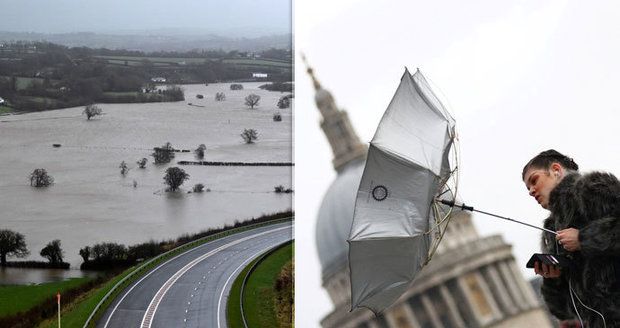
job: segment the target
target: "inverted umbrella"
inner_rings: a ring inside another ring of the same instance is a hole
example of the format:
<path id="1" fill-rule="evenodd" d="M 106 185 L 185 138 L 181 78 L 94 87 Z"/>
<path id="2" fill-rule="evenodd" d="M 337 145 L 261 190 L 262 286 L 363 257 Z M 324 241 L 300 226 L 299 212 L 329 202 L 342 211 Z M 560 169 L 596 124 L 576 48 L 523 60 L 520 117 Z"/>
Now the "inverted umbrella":
<path id="1" fill-rule="evenodd" d="M 455 121 L 432 91 L 419 69 L 412 75 L 406 69 L 400 83 L 384 115 L 370 144 L 366 164 L 357 194 L 353 222 L 349 238 L 349 260 L 351 280 L 351 308 L 366 307 L 378 314 L 397 300 L 406 290 L 417 274 L 429 260 L 437 246 L 449 221 L 451 208 L 438 206 L 438 199 L 454 202 L 457 175 L 456 150 L 454 143 L 456 138 Z"/>

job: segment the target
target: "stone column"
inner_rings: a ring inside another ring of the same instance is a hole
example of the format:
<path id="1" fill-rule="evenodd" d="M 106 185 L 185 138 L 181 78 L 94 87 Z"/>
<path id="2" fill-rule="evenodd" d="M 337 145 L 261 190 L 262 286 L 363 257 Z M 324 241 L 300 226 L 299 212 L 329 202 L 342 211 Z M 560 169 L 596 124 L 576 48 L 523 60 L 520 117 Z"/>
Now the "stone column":
<path id="1" fill-rule="evenodd" d="M 420 328 L 420 324 L 415 317 L 413 312 L 410 306 L 407 302 L 403 302 L 390 310 L 386 314 L 386 318 L 390 326 L 394 328 L 400 328 L 398 320 L 399 317 L 404 317 L 407 319 L 407 323 L 406 327 L 413 328 Z"/>
<path id="2" fill-rule="evenodd" d="M 493 308 L 491 304 L 485 295 L 484 290 L 480 284 L 480 280 L 476 274 L 478 273 L 476 272 L 458 276 L 457 281 L 458 285 L 466 299 L 469 306 L 472 311 L 477 322 L 482 326 L 486 325 L 494 320 L 495 314 Z M 481 295 L 477 295 L 485 299 L 478 300 L 471 290 L 466 279 L 473 279 L 473 283 L 474 281 L 477 286 L 475 287 L 480 289 Z M 489 313 L 485 314 L 481 312 L 481 307 L 485 306 L 485 305 L 489 307 Z M 480 302 L 486 302 L 486 304 L 478 303 Z"/>
<path id="3" fill-rule="evenodd" d="M 424 308 L 430 319 L 434 328 L 444 328 L 438 315 L 430 299 L 427 294 L 422 294 L 420 298 Z"/>
<path id="4" fill-rule="evenodd" d="M 527 303 L 519 289 L 519 287 L 512 274 L 511 275 L 511 271 L 506 262 L 503 261 L 498 263 L 498 267 L 504 280 L 507 284 L 510 292 L 517 305 L 520 309 L 528 309 Z"/>
<path id="5" fill-rule="evenodd" d="M 367 323 L 368 327 L 371 328 L 380 328 L 378 324 L 373 320 L 369 320 Z"/>
<path id="6" fill-rule="evenodd" d="M 521 289 L 524 295 L 526 300 L 528 300 L 528 304 L 532 307 L 536 307 L 540 305 L 540 303 L 537 297 L 534 293 L 532 286 L 526 281 L 519 271 L 514 260 L 509 260 L 508 262 L 512 272 L 516 280 L 522 287 Z"/>
<path id="7" fill-rule="evenodd" d="M 485 297 L 491 308 L 493 313 L 493 317 L 496 319 L 501 319 L 502 317 L 501 311 L 499 309 L 496 301 L 494 296 L 489 287 L 486 281 L 483 277 L 481 273 L 482 272 L 476 271 L 478 272 L 475 272 L 476 277 L 485 296 Z"/>
<path id="8" fill-rule="evenodd" d="M 507 310 L 507 314 L 513 314 L 518 312 L 518 307 L 514 303 L 510 295 L 505 286 L 503 281 L 502 281 L 498 272 L 494 265 L 488 265 L 485 269 L 488 276 L 490 282 L 494 287 L 499 295 L 497 295 L 499 300 L 503 307 L 503 308 Z"/>
<path id="9" fill-rule="evenodd" d="M 446 304 L 449 310 L 449 314 L 453 324 L 458 328 L 465 328 L 465 323 L 458 310 L 457 304 L 456 303 L 449 290 L 445 285 L 441 285 L 439 288 L 440 293 L 443 300 Z"/>

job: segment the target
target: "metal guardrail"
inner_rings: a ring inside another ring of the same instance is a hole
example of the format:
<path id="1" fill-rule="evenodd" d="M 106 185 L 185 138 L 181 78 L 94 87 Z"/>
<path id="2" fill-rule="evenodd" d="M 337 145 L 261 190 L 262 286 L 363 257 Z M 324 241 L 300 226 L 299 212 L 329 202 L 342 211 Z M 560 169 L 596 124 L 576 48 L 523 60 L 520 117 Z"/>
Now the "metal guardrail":
<path id="1" fill-rule="evenodd" d="M 99 311 L 104 311 L 108 308 L 102 308 L 102 305 L 107 301 L 110 296 L 116 292 L 118 288 L 122 286 L 126 282 L 133 278 L 137 279 L 139 273 L 144 274 L 153 268 L 148 268 L 151 264 L 168 256 L 174 255 L 174 253 L 183 251 L 185 249 L 192 249 L 201 245 L 208 241 L 219 239 L 233 234 L 242 232 L 256 228 L 273 224 L 281 223 L 292 219 L 292 217 L 287 218 L 274 220 L 236 228 L 216 233 L 212 235 L 206 236 L 173 249 L 159 255 L 151 259 L 144 263 L 115 284 L 98 303 L 90 314 L 83 326 L 83 328 L 87 328 L 94 324 L 93 320 Z"/>
<path id="2" fill-rule="evenodd" d="M 249 328 L 245 316 L 243 304 L 243 300 L 245 288 L 246 283 L 250 276 L 255 270 L 268 256 L 272 254 L 276 251 L 280 249 L 293 242 L 293 238 L 276 246 L 264 253 L 258 258 L 250 268 L 244 277 L 241 287 L 240 296 L 240 311 L 244 327 Z"/>

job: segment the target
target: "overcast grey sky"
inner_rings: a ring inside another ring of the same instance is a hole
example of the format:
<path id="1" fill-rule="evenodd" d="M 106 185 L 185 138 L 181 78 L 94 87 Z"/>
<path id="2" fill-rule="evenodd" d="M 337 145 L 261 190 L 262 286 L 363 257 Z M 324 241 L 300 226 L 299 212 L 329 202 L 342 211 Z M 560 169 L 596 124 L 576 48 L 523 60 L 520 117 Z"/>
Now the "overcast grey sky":
<path id="1" fill-rule="evenodd" d="M 0 0 L 0 11 L 2 15 L 0 22 L 0 31 L 57 33 L 74 32 L 115 32 L 129 30 L 149 30 L 165 28 L 184 29 L 202 29 L 208 32 L 221 33 L 229 30 L 255 32 L 260 29 L 268 33 L 291 33 L 291 0 L 175 0 L 108 0 L 104 1 L 86 0 Z"/>
<path id="2" fill-rule="evenodd" d="M 397 86 L 406 65 L 412 71 L 419 67 L 439 95 L 447 100 L 459 130 L 461 156 L 460 197 L 468 204 L 480 209 L 513 217 L 540 226 L 547 213 L 529 196 L 520 178 L 522 166 L 532 157 L 544 149 L 554 148 L 573 157 L 584 171 L 605 170 L 620 175 L 620 154 L 618 142 L 618 123 L 620 108 L 617 98 L 617 89 L 620 84 L 620 36 L 619 5 L 614 1 L 583 2 L 574 0 L 460 1 L 387 1 L 380 4 L 371 0 L 315 0 L 296 2 L 296 51 L 305 53 L 323 86 L 332 92 L 339 106 L 346 109 L 361 139 L 368 143 Z M 323 195 L 336 176 L 331 164 L 332 152 L 319 126 L 320 116 L 314 102 L 314 90 L 301 65 L 296 66 L 296 196 L 296 320 L 298 328 L 319 327 L 319 321 L 334 307 L 322 288 L 314 235 L 316 215 Z M 481 236 L 500 234 L 512 245 L 517 264 L 528 279 L 534 275 L 524 267 L 527 259 L 539 249 L 540 231 L 476 214 L 473 221 Z"/>

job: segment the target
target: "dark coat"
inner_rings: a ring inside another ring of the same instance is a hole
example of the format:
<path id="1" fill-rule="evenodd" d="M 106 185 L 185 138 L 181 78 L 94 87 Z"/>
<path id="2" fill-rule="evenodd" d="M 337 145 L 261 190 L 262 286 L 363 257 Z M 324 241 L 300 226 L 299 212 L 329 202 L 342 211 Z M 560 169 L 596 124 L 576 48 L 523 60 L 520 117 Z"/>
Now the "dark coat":
<path id="1" fill-rule="evenodd" d="M 562 269 L 560 278 L 544 278 L 541 290 L 544 299 L 551 313 L 561 320 L 577 318 L 569 291 L 569 280 L 575 295 L 587 306 L 603 314 L 607 327 L 620 327 L 620 183 L 616 177 L 611 174 L 596 172 L 584 175 L 575 173 L 567 175 L 550 194 L 549 207 L 552 215 L 544 221 L 545 228 L 556 231 L 568 228 L 578 228 L 581 251 L 569 252 L 556 243 L 555 235 L 543 232 L 542 247 L 545 253 L 568 255 L 571 259 L 571 267 Z M 603 320 L 599 315 L 583 306 L 574 295 L 574 301 L 584 323 L 588 323 L 588 327 L 603 327 Z"/>

